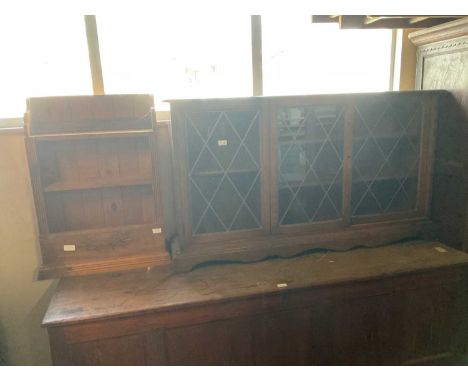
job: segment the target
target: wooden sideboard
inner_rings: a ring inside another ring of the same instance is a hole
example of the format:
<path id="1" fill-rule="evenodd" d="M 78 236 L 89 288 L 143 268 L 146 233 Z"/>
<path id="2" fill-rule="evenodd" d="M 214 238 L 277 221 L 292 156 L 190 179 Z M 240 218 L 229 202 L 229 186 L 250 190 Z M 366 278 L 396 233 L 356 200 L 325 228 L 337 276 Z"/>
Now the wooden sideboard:
<path id="1" fill-rule="evenodd" d="M 43 322 L 49 333 L 54 365 L 338 365 L 463 364 L 466 351 L 468 330 L 467 277 L 468 255 L 437 242 L 414 240 L 377 248 L 360 248 L 344 252 L 317 251 L 313 253 L 286 259 L 274 259 L 248 264 L 237 263 L 204 265 L 187 273 L 171 274 L 163 270 L 154 270 L 76 277 L 61 280 Z"/>

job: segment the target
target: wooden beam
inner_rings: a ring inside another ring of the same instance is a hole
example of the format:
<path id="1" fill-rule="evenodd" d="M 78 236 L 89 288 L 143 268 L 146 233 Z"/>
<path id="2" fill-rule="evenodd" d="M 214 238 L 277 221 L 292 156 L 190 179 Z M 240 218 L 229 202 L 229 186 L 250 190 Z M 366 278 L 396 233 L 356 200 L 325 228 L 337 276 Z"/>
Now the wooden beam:
<path id="1" fill-rule="evenodd" d="M 365 19 L 366 19 L 366 16 L 362 15 L 340 15 L 339 17 L 339 21 L 340 29 L 359 29 L 363 28 Z"/>
<path id="2" fill-rule="evenodd" d="M 419 17 L 414 17 L 409 20 L 410 24 L 414 24 L 418 23 L 422 21 L 428 20 L 431 17 L 423 16 L 417 16 Z"/>
<path id="3" fill-rule="evenodd" d="M 314 23 L 337 23 L 339 22 L 339 18 L 338 16 L 330 15 L 312 15 L 311 18 L 311 22 Z"/>
<path id="4" fill-rule="evenodd" d="M 262 38 L 261 19 L 261 15 L 251 15 L 251 33 L 252 45 L 251 43 L 252 51 L 252 63 L 253 85 L 253 96 L 259 96 L 263 95 L 263 81 L 262 58 Z"/>
<path id="5" fill-rule="evenodd" d="M 441 16 L 419 15 L 344 15 L 334 16 L 336 15 L 320 15 L 311 17 L 312 23 L 334 22 L 338 17 L 341 29 L 376 29 L 378 28 L 387 29 L 424 28 L 433 26 L 448 22 L 464 16 Z"/>
<path id="6" fill-rule="evenodd" d="M 85 22 L 87 39 L 89 56 L 93 88 L 93 95 L 103 95 L 105 94 L 101 63 L 98 37 L 96 19 L 95 15 L 84 15 Z"/>
<path id="7" fill-rule="evenodd" d="M 368 25 L 376 22 L 382 19 L 382 17 L 376 16 L 366 16 L 366 18 L 364 24 Z"/>
<path id="8" fill-rule="evenodd" d="M 391 52 L 390 63 L 390 70 L 389 83 L 388 90 L 392 91 L 394 88 L 395 65 L 396 54 L 397 38 L 397 30 L 392 30 Z"/>
<path id="9" fill-rule="evenodd" d="M 408 36 L 411 31 L 410 29 L 403 30 L 401 53 L 400 80 L 399 90 L 415 90 L 416 66 L 416 48 L 408 37 Z"/>

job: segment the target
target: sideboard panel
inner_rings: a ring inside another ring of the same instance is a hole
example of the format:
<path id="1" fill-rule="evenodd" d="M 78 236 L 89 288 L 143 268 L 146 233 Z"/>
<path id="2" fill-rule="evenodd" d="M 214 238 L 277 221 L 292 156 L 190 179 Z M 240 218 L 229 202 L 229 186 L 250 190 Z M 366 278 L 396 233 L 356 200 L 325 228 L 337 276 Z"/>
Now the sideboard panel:
<path id="1" fill-rule="evenodd" d="M 144 336 L 140 335 L 128 336 L 75 344 L 72 347 L 71 355 L 73 364 L 78 365 L 93 365 L 100 366 L 104 365 L 115 366 L 129 366 L 133 365 L 138 366 L 142 366 L 146 364 Z"/>
<path id="2" fill-rule="evenodd" d="M 210 322 L 198 325 L 169 329 L 166 332 L 165 338 L 166 354 L 166 361 L 168 365 L 250 365 L 254 364 L 255 354 L 255 350 L 252 345 L 252 339 L 253 319 L 248 318 L 240 318 Z"/>
<path id="3" fill-rule="evenodd" d="M 466 142 L 468 142 L 468 90 L 468 18 L 463 18 L 454 22 L 450 22 L 436 27 L 425 29 L 411 33 L 409 37 L 417 47 L 416 89 L 423 90 L 443 89 L 451 92 L 440 100 L 445 104 L 441 108 L 440 123 L 436 136 L 435 167 L 433 183 L 432 218 L 437 225 L 438 239 L 456 248 L 468 250 L 468 216 L 467 212 L 468 198 L 467 176 L 468 158 L 466 151 Z"/>
<path id="4" fill-rule="evenodd" d="M 246 304 L 237 317 L 218 319 L 223 316 L 206 310 L 205 317 L 193 317 L 183 311 L 173 312 L 174 319 L 167 318 L 172 324 L 164 324 L 158 317 L 158 313 L 137 315 L 129 319 L 110 319 L 101 322 L 107 327 L 101 339 L 99 331 L 91 325 L 75 325 L 49 328 L 54 364 L 93 365 L 380 365 L 461 364 L 467 345 L 468 313 L 466 271 L 454 269 L 404 277 L 331 287 L 284 293 L 274 305 L 264 296 L 264 307 L 251 305 L 248 298 L 231 304 Z M 213 309 L 224 310 L 230 306 L 228 302 Z"/>

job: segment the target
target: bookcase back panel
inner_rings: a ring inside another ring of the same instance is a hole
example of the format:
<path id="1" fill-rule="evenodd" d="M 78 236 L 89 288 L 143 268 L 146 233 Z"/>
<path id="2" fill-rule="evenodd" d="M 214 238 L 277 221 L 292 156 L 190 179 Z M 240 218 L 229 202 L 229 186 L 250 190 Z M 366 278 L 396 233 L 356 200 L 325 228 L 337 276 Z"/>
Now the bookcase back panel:
<path id="1" fill-rule="evenodd" d="M 341 219 L 342 215 L 343 183 L 343 152 L 344 130 L 344 107 L 340 105 L 314 105 L 301 107 L 283 107 L 278 109 L 276 114 L 278 133 L 278 156 L 277 165 L 279 188 L 279 224 L 284 225 Z"/>
<path id="2" fill-rule="evenodd" d="M 259 110 L 228 110 L 206 111 L 200 112 L 193 110 L 185 111 L 184 120 L 187 148 L 189 191 L 190 197 L 192 233 L 196 235 L 211 233 L 261 228 L 261 176 L 259 122 Z"/>
<path id="3" fill-rule="evenodd" d="M 47 193 L 45 199 L 48 223 L 50 232 L 59 232 L 131 225 L 148 224 L 154 222 L 154 216 L 155 212 L 153 191 L 151 185 L 134 185 L 136 186 L 117 187 L 59 192 Z"/>
<path id="4" fill-rule="evenodd" d="M 397 97 L 377 97 L 373 99 L 369 97 L 357 102 L 355 106 L 355 118 L 353 130 L 352 189 L 351 208 L 353 216 L 359 216 L 408 212 L 415 211 L 418 191 L 418 182 L 420 163 L 420 148 L 423 107 L 421 100 L 417 96 L 401 94 Z"/>
<path id="5" fill-rule="evenodd" d="M 104 139 L 100 138 L 63 141 L 57 141 L 39 142 L 38 147 L 38 152 L 42 182 L 47 191 L 83 186 L 90 182 L 94 186 L 113 182 L 122 182 L 139 179 L 151 183 L 152 175 L 152 162 L 150 149 L 147 137 L 128 137 L 124 138 L 112 138 Z"/>

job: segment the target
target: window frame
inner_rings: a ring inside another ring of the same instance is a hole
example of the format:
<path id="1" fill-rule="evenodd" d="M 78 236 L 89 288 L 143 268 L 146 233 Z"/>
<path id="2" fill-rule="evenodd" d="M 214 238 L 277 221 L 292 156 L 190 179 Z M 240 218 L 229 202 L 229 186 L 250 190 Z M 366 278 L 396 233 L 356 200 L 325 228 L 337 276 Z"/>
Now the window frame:
<path id="1" fill-rule="evenodd" d="M 96 15 L 85 15 L 84 18 L 87 43 L 89 56 L 90 74 L 92 80 L 93 94 L 98 95 L 105 94 L 105 90 L 102 69 L 99 46 L 98 29 L 96 21 Z M 251 15 L 251 28 L 252 74 L 252 96 L 263 96 L 263 73 L 262 50 L 262 24 L 261 15 Z M 395 29 L 392 34 L 390 76 L 388 91 L 394 90 L 394 72 L 396 67 L 400 68 L 400 65 L 395 65 L 397 60 L 401 60 L 401 55 L 396 54 L 397 46 L 402 46 L 396 43 L 397 33 Z M 0 131 L 5 132 L 15 130 L 22 129 L 24 125 L 24 121 L 22 117 L 14 118 L 0 118 Z M 156 116 L 159 121 L 168 121 L 170 118 L 170 111 L 156 111 Z M 401 33 L 399 38 L 402 38 Z"/>

